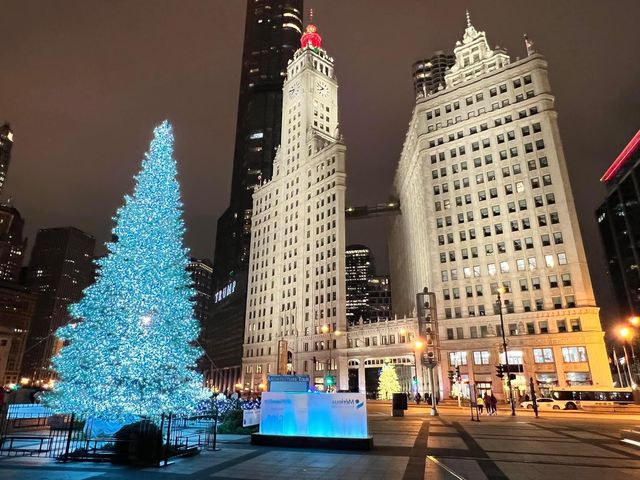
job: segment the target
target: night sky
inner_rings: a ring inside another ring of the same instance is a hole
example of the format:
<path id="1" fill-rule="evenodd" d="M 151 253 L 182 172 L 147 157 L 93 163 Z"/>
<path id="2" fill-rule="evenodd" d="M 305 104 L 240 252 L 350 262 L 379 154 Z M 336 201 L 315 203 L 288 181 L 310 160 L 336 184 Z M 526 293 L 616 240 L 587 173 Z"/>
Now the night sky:
<path id="1" fill-rule="evenodd" d="M 167 118 L 173 123 L 188 233 L 185 241 L 195 255 L 213 257 L 216 220 L 228 205 L 244 23 L 245 0 L 210 0 L 60 1 L 3 0 L 0 54 L 0 121 L 10 121 L 15 140 L 4 198 L 10 197 L 26 219 L 31 248 L 38 228 L 73 225 L 95 235 L 101 245 L 108 238 L 113 214 L 133 187 L 133 177 L 150 139 L 153 126 Z M 475 28 L 486 31 L 490 44 L 506 47 L 513 60 L 526 54 L 522 36 L 525 31 L 548 61 L 571 179 L 595 288 L 606 319 L 613 316 L 594 212 L 605 191 L 599 182 L 600 176 L 640 126 L 640 67 L 637 36 L 640 1 L 525 1 L 305 0 L 305 8 L 312 7 L 326 49 L 335 59 L 340 89 L 340 124 L 348 146 L 348 201 L 352 206 L 386 201 L 414 103 L 411 76 L 411 63 L 435 50 L 451 50 L 464 31 L 464 10 L 469 7 Z M 350 222 L 348 241 L 366 243 L 373 248 L 381 271 L 387 269 L 385 220 Z"/>

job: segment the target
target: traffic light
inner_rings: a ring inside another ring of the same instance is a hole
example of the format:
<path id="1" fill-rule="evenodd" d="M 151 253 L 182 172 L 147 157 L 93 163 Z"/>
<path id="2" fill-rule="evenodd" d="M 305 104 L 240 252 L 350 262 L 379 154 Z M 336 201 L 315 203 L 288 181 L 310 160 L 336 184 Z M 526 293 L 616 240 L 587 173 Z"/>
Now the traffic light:
<path id="1" fill-rule="evenodd" d="M 330 387 L 334 385 L 335 383 L 333 376 L 329 375 L 326 378 L 326 382 L 325 382 L 327 387 Z"/>
<path id="2" fill-rule="evenodd" d="M 496 376 L 499 378 L 503 378 L 504 376 L 504 366 L 501 364 L 497 365 L 496 366 Z"/>
<path id="3" fill-rule="evenodd" d="M 461 381 L 460 366 L 456 366 L 455 369 L 455 373 L 456 381 L 459 382 Z"/>
<path id="4" fill-rule="evenodd" d="M 453 383 L 454 374 L 453 370 L 449 370 L 448 373 L 448 377 L 451 383 L 452 381 Z"/>

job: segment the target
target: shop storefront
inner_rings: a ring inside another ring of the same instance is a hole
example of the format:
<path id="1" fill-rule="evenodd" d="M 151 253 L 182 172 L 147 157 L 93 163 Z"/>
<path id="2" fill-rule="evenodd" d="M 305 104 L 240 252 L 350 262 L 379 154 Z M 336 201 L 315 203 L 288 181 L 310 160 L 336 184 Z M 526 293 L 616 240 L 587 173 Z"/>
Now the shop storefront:
<path id="1" fill-rule="evenodd" d="M 556 373 L 537 373 L 535 374 L 537 389 L 538 387 L 538 394 L 542 397 L 550 397 L 551 391 L 554 387 L 558 386 L 558 378 Z"/>
<path id="2" fill-rule="evenodd" d="M 565 375 L 567 386 L 593 385 L 590 372 L 566 372 Z"/>

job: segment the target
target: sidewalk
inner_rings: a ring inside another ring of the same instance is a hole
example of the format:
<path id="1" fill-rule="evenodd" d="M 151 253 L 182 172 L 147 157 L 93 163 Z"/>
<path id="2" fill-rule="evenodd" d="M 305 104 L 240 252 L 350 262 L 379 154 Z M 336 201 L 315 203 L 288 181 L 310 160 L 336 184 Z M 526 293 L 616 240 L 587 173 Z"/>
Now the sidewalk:
<path id="1" fill-rule="evenodd" d="M 249 437 L 234 435 L 219 435 L 219 451 L 203 451 L 199 456 L 178 459 L 169 467 L 138 469 L 94 463 L 56 463 L 52 459 L 32 457 L 0 457 L 0 479 L 95 480 L 199 479 L 226 480 L 323 480 L 327 478 L 343 478 L 347 480 L 418 480 L 431 479 L 458 480 L 511 479 L 518 480 L 576 478 L 583 480 L 627 480 L 640 477 L 640 458 L 636 449 L 620 443 L 619 433 L 628 423 L 620 420 L 570 419 L 549 416 L 538 419 L 523 416 L 513 417 L 509 415 L 482 417 L 480 422 L 473 422 L 465 415 L 444 413 L 438 417 L 430 417 L 420 408 L 410 409 L 416 414 L 398 418 L 377 412 L 369 416 L 370 431 L 374 437 L 375 449 L 370 452 L 354 452 L 258 447 L 249 444 Z"/>

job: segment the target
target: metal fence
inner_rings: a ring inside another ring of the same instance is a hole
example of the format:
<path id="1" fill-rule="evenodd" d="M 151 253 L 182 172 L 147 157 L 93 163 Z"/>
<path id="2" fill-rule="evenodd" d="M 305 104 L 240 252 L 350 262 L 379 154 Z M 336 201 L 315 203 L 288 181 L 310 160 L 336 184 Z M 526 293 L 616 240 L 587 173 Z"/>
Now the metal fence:
<path id="1" fill-rule="evenodd" d="M 5 405 L 2 410 L 0 420 L 0 456 L 40 456 L 54 458 L 61 462 L 74 461 L 91 461 L 134 462 L 159 465 L 166 465 L 171 458 L 193 454 L 202 449 L 215 449 L 215 415 L 186 416 L 167 414 L 163 414 L 155 418 L 148 418 L 127 426 L 127 430 L 110 436 L 94 431 L 93 422 L 89 419 L 72 414 L 63 415 L 55 414 L 47 408 L 36 404 L 20 404 L 18 405 Z"/>

